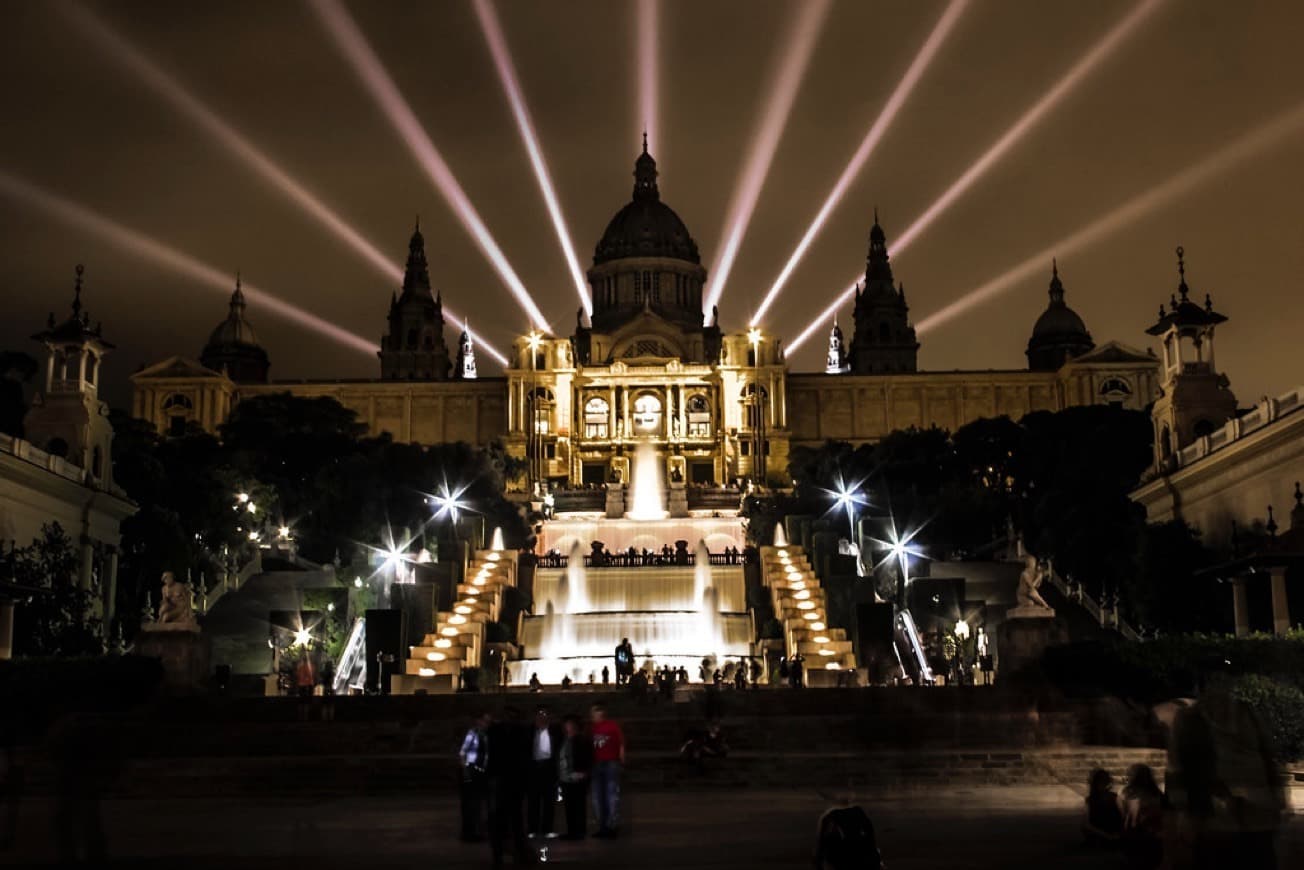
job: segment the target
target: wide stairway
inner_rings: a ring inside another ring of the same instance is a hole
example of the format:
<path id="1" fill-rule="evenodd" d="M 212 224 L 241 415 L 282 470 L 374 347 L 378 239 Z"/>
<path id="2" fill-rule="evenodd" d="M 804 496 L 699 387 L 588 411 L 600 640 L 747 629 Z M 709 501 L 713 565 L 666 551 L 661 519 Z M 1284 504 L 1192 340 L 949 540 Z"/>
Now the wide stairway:
<path id="1" fill-rule="evenodd" d="M 775 614 L 783 626 L 786 654 L 789 659 L 800 654 L 805 660 L 806 682 L 811 686 L 836 685 L 839 671 L 856 668 L 852 641 L 848 639 L 846 629 L 827 624 L 827 603 L 825 593 L 802 548 L 785 545 L 760 548 L 762 582 L 770 591 Z"/>

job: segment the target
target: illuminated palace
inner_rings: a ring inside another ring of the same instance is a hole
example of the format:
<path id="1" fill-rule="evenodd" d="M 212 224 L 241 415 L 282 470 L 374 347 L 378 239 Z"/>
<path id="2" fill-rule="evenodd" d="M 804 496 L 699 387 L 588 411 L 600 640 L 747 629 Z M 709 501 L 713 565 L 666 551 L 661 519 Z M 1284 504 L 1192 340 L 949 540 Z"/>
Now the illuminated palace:
<path id="1" fill-rule="evenodd" d="M 874 217 L 863 283 L 856 294 L 851 341 L 833 324 L 824 372 L 789 372 L 781 340 L 768 332 L 725 333 L 716 310 L 703 318 L 702 297 L 706 276 L 697 245 L 680 217 L 659 196 L 657 165 L 645 147 L 635 162 L 633 198 L 614 215 L 596 246 L 588 276 L 593 304 L 591 317 L 581 310 L 570 337 L 532 334 L 514 341 L 504 378 L 477 377 L 472 339 L 463 330 L 454 353 L 446 342 L 441 296 L 432 290 L 420 228 L 411 237 L 403 285 L 391 298 L 376 380 L 270 381 L 268 352 L 257 343 L 238 284 L 227 312 L 196 360 L 178 355 L 134 374 L 134 413 L 166 432 L 178 432 L 192 421 L 212 432 L 245 397 L 276 392 L 332 397 L 356 412 L 373 434 L 388 432 L 397 440 L 427 444 L 460 440 L 482 445 L 500 439 L 513 454 L 529 460 L 530 480 L 569 487 L 628 480 L 634 444 L 651 442 L 667 479 L 702 485 L 782 477 L 791 447 L 835 439 L 870 443 L 899 428 L 936 426 L 950 430 L 979 418 L 1105 402 L 1145 409 L 1154 398 L 1160 366 L 1153 355 L 1114 342 L 1096 346 L 1081 318 L 1067 304 L 1058 272 L 1050 277 L 1048 306 L 1031 331 L 1025 370 L 920 372 L 904 288 L 893 278 L 886 235 Z"/>

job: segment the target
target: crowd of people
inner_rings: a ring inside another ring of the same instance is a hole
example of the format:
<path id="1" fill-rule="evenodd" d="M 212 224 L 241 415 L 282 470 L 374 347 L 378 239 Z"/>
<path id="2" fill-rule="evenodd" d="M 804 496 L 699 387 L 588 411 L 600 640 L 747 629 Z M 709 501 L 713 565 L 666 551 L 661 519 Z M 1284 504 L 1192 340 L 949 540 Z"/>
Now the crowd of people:
<path id="1" fill-rule="evenodd" d="M 571 714 L 556 723 L 547 707 L 538 707 L 532 724 L 524 722 L 520 709 L 508 707 L 500 721 L 485 712 L 467 730 L 460 748 L 462 815 L 461 838 L 467 842 L 489 841 L 494 866 L 500 866 L 508 848 L 514 851 L 517 863 L 535 863 L 540 842 L 555 838 L 578 840 L 588 837 L 589 802 L 596 825 L 595 838 L 609 839 L 618 836 L 620 817 L 620 781 L 627 751 L 621 726 L 608 718 L 602 705 L 592 706 L 588 723 Z M 555 812 L 559 798 L 564 808 L 565 832 L 555 830 Z"/>

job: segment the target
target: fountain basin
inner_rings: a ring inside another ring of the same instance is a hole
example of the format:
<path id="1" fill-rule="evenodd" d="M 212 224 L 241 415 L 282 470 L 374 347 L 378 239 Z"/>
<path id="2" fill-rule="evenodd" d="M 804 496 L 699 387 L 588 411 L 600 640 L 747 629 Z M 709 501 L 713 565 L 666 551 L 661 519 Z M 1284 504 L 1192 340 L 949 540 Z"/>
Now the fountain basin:
<path id="1" fill-rule="evenodd" d="M 585 582 L 587 606 L 583 611 L 566 603 L 569 595 L 573 595 L 574 582 L 567 574 L 567 569 L 537 569 L 534 581 L 534 596 L 537 612 L 546 612 L 549 601 L 553 602 L 555 613 L 641 611 L 689 611 L 697 609 L 700 583 L 692 566 L 587 569 Z M 746 612 L 745 584 L 742 566 L 711 566 L 709 583 L 717 590 L 719 610 L 726 612 Z"/>
<path id="2" fill-rule="evenodd" d="M 554 659 L 578 657 L 599 657 L 612 660 L 615 645 L 622 638 L 629 638 L 638 661 L 648 657 L 658 661 L 667 656 L 693 656 L 698 660 L 707 655 L 737 656 L 750 654 L 752 635 L 751 617 L 746 613 L 708 614 L 692 612 L 636 612 L 569 614 L 548 614 L 524 617 L 522 624 L 521 641 L 526 659 Z"/>

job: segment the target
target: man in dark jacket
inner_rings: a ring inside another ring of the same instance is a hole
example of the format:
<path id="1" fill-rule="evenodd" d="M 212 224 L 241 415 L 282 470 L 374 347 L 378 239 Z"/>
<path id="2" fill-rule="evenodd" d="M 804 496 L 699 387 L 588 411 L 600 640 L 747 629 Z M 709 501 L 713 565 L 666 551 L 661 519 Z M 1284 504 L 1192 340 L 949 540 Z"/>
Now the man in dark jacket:
<path id="1" fill-rule="evenodd" d="M 566 823 L 565 840 L 580 840 L 586 836 L 587 803 L 589 782 L 592 765 L 592 738 L 585 733 L 578 717 L 571 715 L 564 719 L 564 737 L 558 756 L 558 774 L 565 807 Z"/>
<path id="2" fill-rule="evenodd" d="M 529 835 L 544 838 L 552 836 L 555 806 L 558 789 L 558 759 L 564 738 L 562 729 L 551 721 L 548 708 L 540 706 L 536 713 L 534 725 L 531 730 L 530 769 L 527 804 L 527 828 Z"/>
<path id="3" fill-rule="evenodd" d="M 518 865 L 535 863 L 535 857 L 527 842 L 523 816 L 525 791 L 531 760 L 530 729 L 524 726 L 519 709 L 509 707 L 504 712 L 504 720 L 492 723 L 487 730 L 487 753 L 486 772 L 488 799 L 490 842 L 494 867 L 502 866 L 503 849 L 509 836 L 514 848 Z"/>

